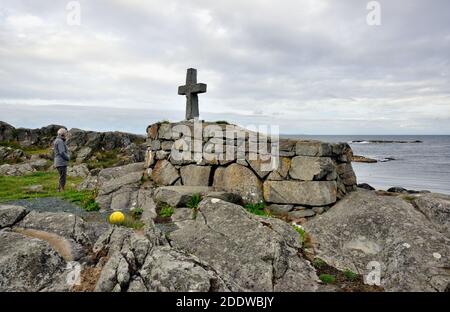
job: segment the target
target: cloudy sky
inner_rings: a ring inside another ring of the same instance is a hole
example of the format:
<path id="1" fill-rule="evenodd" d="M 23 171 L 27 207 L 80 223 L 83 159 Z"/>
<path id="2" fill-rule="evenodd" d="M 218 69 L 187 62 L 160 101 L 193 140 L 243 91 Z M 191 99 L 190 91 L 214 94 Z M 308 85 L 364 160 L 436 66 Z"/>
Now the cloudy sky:
<path id="1" fill-rule="evenodd" d="M 68 1 L 0 0 L 0 119 L 16 126 L 37 127 L 52 123 L 75 127 L 102 130 L 121 130 L 142 133 L 148 124 L 161 119 L 180 120 L 184 118 L 185 98 L 177 95 L 177 86 L 184 83 L 186 67 L 197 67 L 199 82 L 208 83 L 208 93 L 200 95 L 200 117 L 209 120 L 226 120 L 243 125 L 256 124 L 277 124 L 282 133 L 307 134 L 450 134 L 450 0 L 380 0 L 381 25 L 372 26 L 367 23 L 367 15 L 374 12 L 365 0 L 228 0 L 224 1 L 124 0 L 80 0 L 80 25 L 71 25 L 76 19 L 75 10 L 67 7 Z"/>

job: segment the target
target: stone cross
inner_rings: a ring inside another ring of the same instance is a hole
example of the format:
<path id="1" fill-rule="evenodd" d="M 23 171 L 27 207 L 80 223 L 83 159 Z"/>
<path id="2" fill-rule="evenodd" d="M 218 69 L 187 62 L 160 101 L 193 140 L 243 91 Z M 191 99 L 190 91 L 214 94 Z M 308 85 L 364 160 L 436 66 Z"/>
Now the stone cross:
<path id="1" fill-rule="evenodd" d="M 187 69 L 186 81 L 186 85 L 182 86 L 179 86 L 178 91 L 178 95 L 186 95 L 186 120 L 190 120 L 196 118 L 194 117 L 199 117 L 198 93 L 205 93 L 207 89 L 207 85 L 203 83 L 197 83 L 197 70 L 192 68 Z"/>

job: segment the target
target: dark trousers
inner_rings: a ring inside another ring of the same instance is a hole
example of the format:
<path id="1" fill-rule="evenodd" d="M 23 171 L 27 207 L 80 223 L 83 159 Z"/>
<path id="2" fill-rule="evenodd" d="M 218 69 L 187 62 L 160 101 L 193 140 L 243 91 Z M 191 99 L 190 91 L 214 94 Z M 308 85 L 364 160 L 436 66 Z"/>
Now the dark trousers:
<path id="1" fill-rule="evenodd" d="M 67 166 L 62 166 L 64 167 L 57 167 L 57 169 L 59 173 L 59 185 L 58 189 L 61 190 L 63 190 L 65 188 L 66 182 L 67 170 Z"/>

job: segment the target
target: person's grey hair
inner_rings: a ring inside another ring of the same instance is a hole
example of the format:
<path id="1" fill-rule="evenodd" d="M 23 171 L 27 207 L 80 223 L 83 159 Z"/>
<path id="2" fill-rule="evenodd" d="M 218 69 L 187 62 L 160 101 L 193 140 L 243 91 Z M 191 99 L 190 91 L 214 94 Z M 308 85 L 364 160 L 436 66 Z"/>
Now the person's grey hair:
<path id="1" fill-rule="evenodd" d="M 64 136 L 62 137 L 66 136 L 67 132 L 68 131 L 64 128 L 60 128 L 57 133 L 58 136 Z"/>

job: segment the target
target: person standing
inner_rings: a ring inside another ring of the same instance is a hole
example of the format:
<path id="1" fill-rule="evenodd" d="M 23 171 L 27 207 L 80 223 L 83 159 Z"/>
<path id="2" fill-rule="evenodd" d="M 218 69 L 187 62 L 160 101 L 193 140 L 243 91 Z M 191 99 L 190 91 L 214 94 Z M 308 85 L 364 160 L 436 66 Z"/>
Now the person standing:
<path id="1" fill-rule="evenodd" d="M 67 131 L 65 128 L 60 128 L 57 133 L 57 137 L 54 142 L 54 165 L 59 173 L 59 182 L 58 191 L 60 192 L 65 190 L 66 178 L 67 172 L 67 168 L 70 158 L 69 151 L 68 153 L 68 148 L 65 142 L 66 141 Z"/>

